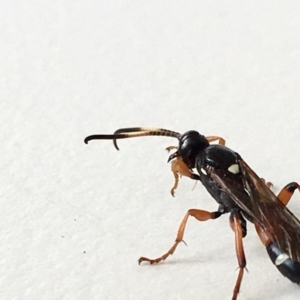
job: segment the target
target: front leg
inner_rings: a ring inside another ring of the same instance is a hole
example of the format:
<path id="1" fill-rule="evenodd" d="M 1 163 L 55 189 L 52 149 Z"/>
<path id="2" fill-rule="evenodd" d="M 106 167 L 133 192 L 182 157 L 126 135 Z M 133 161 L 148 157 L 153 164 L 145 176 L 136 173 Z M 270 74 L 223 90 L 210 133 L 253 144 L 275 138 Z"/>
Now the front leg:
<path id="1" fill-rule="evenodd" d="M 192 179 L 196 180 L 200 180 L 200 176 L 192 172 L 187 166 L 180 158 L 175 158 L 171 163 L 171 170 L 174 176 L 175 180 L 174 184 L 171 190 L 171 194 L 174 198 L 175 192 L 176 188 L 177 190 L 179 180 L 179 176 L 186 176 Z"/>
<path id="2" fill-rule="evenodd" d="M 179 177 L 184 176 L 188 177 L 195 180 L 200 180 L 200 177 L 192 172 L 186 165 L 178 156 L 177 158 L 172 161 L 171 166 L 171 170 L 173 173 L 175 180 L 174 184 L 171 190 L 171 194 L 174 198 L 175 194 L 175 190 L 177 189 L 179 181 Z M 216 141 L 218 141 L 218 145 L 219 144 L 223 146 L 225 145 L 225 141 L 226 140 L 221 137 L 217 136 L 207 136 L 206 139 L 207 139 L 209 143 Z M 178 150 L 178 146 L 170 146 L 165 149 L 169 152 L 172 150 Z"/>

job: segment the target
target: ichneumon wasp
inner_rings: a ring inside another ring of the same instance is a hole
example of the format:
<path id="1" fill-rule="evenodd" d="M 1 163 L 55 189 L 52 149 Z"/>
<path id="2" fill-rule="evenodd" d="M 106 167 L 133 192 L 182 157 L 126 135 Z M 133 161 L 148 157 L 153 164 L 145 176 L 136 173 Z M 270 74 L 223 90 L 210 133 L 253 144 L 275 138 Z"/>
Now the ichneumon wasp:
<path id="1" fill-rule="evenodd" d="M 116 140 L 121 139 L 146 136 L 164 136 L 176 138 L 180 141 L 177 147 L 173 146 L 166 148 L 170 151 L 174 149 L 177 151 L 169 156 L 168 162 L 171 161 L 171 169 L 176 179 L 170 193 L 174 196 L 174 192 L 178 185 L 179 176 L 186 176 L 200 181 L 219 205 L 217 211 L 211 212 L 199 209 L 189 209 L 180 225 L 174 245 L 161 257 L 153 259 L 140 256 L 139 263 L 146 261 L 152 264 L 161 262 L 174 253 L 179 243 L 183 241 L 184 232 L 189 217 L 192 216 L 200 221 L 219 218 L 223 214 L 229 213 L 229 223 L 235 234 L 235 245 L 239 268 L 239 272 L 233 292 L 232 300 L 237 299 L 246 265 L 246 260 L 243 245 L 243 239 L 247 234 L 246 220 L 254 224 L 261 241 L 265 245 L 268 255 L 281 274 L 296 283 L 300 284 L 300 222 L 286 207 L 295 190 L 300 190 L 299 184 L 295 182 L 287 184 L 277 196 L 270 190 L 269 185 L 250 168 L 238 153 L 225 146 L 225 140 L 217 136 L 206 137 L 193 130 L 188 131 L 183 134 L 160 128 L 135 127 L 116 130 L 114 134 L 102 134 L 92 135 L 85 138 L 85 144 L 94 139 L 107 140 L 113 140 L 114 146 L 119 150 Z M 220 144 L 209 144 L 217 140 Z M 193 169 L 197 170 L 198 174 L 194 173 Z"/>

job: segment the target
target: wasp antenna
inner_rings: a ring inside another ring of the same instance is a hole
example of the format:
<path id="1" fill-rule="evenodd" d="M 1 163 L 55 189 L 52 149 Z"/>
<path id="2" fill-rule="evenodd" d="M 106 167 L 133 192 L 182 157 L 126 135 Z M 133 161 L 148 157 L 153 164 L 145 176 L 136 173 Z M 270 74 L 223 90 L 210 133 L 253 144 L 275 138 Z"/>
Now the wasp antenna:
<path id="1" fill-rule="evenodd" d="M 122 139 L 130 137 L 130 136 L 125 135 L 121 134 L 116 134 L 110 135 L 102 134 L 104 135 L 99 134 L 101 135 L 92 135 L 88 136 L 84 139 L 84 143 L 87 144 L 88 144 L 89 141 L 94 140 L 107 140 L 118 139 Z"/>
<path id="2" fill-rule="evenodd" d="M 134 134 L 141 133 L 146 133 L 141 135 L 135 135 L 138 136 L 150 136 L 150 135 L 175 137 L 175 138 L 179 139 L 181 135 L 180 133 L 173 131 L 161 128 L 151 127 L 132 127 L 128 128 L 122 128 L 115 131 L 114 134 L 125 134 L 130 133 Z M 114 147 L 118 150 L 119 150 L 116 139 L 113 140 Z"/>
<path id="3" fill-rule="evenodd" d="M 181 135 L 179 133 L 172 131 L 164 129 L 158 128 L 138 127 L 135 127 L 131 128 L 126 128 L 117 130 L 114 134 L 109 135 L 105 134 L 95 135 L 91 135 L 85 138 L 84 141 L 87 145 L 89 141 L 97 139 L 104 140 L 113 140 L 113 143 L 116 149 L 119 150 L 116 140 L 121 139 L 137 137 L 148 136 L 163 136 L 174 137 L 178 139 L 179 139 Z"/>
<path id="4" fill-rule="evenodd" d="M 84 141 L 87 145 L 89 141 L 94 140 L 114 140 L 114 142 L 118 139 L 122 139 L 129 138 L 146 136 L 155 135 L 162 135 L 157 132 L 154 132 L 143 131 L 139 132 L 133 132 L 121 134 L 99 134 L 87 136 L 84 140 Z M 118 151 L 119 149 L 117 145 L 116 144 L 115 146 Z"/>
<path id="5" fill-rule="evenodd" d="M 122 128 L 115 131 L 114 134 L 124 133 L 137 132 L 142 132 L 140 131 L 147 132 L 157 132 L 166 133 L 161 135 L 169 135 L 173 137 L 179 138 L 180 136 L 180 134 L 176 132 L 169 130 L 161 128 L 153 127 L 131 127 L 129 128 Z"/>

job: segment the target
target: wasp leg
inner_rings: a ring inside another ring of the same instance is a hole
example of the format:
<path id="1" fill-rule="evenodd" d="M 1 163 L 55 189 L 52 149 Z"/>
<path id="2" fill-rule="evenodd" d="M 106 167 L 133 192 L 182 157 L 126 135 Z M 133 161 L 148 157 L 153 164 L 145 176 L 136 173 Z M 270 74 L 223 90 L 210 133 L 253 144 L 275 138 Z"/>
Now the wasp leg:
<path id="1" fill-rule="evenodd" d="M 195 180 L 199 180 L 200 179 L 199 175 L 193 173 L 187 166 L 180 158 L 175 158 L 171 163 L 171 171 L 173 172 L 175 180 L 175 182 L 170 192 L 171 192 L 171 194 L 174 198 L 176 188 L 178 187 L 179 177 L 184 176 L 186 176 L 190 178 Z"/>
<path id="2" fill-rule="evenodd" d="M 177 189 L 179 181 L 179 177 L 184 176 L 186 176 L 196 180 L 200 180 L 199 176 L 193 173 L 192 172 L 181 159 L 177 158 L 178 159 L 173 160 L 171 165 L 171 169 L 174 175 L 175 179 L 174 185 L 173 186 L 171 190 L 171 194 L 174 198 L 175 192 L 176 188 Z M 207 139 L 209 143 L 216 141 L 218 141 L 218 144 L 225 146 L 225 140 L 222 138 L 218 136 L 207 136 L 206 139 Z M 170 146 L 165 149 L 169 152 L 172 150 L 176 150 L 179 148 L 176 146 Z"/>
<path id="3" fill-rule="evenodd" d="M 177 189 L 179 181 L 179 177 L 184 176 L 190 177 L 194 176 L 198 176 L 194 174 L 192 172 L 181 159 L 177 158 L 171 162 L 171 170 L 174 175 L 175 181 L 173 186 L 170 191 L 172 196 L 174 197 L 175 195 L 175 190 Z M 170 146 L 165 149 L 169 152 L 172 150 L 176 150 L 179 148 L 176 146 Z M 194 179 L 198 179 L 198 177 L 197 178 Z"/>
<path id="4" fill-rule="evenodd" d="M 267 187 L 271 189 L 273 186 L 272 182 L 267 182 L 264 178 L 260 178 L 265 184 Z"/>
<path id="5" fill-rule="evenodd" d="M 169 152 L 172 150 L 176 150 L 179 148 L 176 146 L 170 146 L 165 149 Z"/>
<path id="6" fill-rule="evenodd" d="M 199 221 L 205 221 L 211 219 L 215 219 L 221 216 L 223 214 L 222 213 L 218 211 L 214 212 L 209 212 L 204 210 L 194 209 L 190 209 L 186 214 L 183 219 L 180 225 L 174 245 L 163 255 L 160 257 L 155 259 L 151 259 L 144 257 L 140 257 L 138 261 L 139 264 L 144 261 L 146 261 L 150 263 L 151 264 L 155 264 L 165 260 L 166 259 L 175 252 L 175 251 L 177 247 L 180 242 L 184 242 L 183 239 L 185 229 L 189 216 L 193 216 L 195 218 Z"/>
<path id="7" fill-rule="evenodd" d="M 222 137 L 216 136 L 207 136 L 206 139 L 207 139 L 209 143 L 216 141 L 218 141 L 218 144 L 224 146 L 225 146 L 226 141 Z M 179 148 L 176 146 L 170 146 L 165 149 L 169 152 L 172 150 L 176 150 Z"/>
<path id="8" fill-rule="evenodd" d="M 222 145 L 223 147 L 225 144 L 225 139 L 222 138 L 218 136 L 207 136 L 206 138 L 208 141 L 210 143 L 214 141 L 217 141 L 218 139 L 218 144 Z"/>
<path id="9" fill-rule="evenodd" d="M 236 300 L 239 292 L 240 290 L 241 283 L 243 278 L 244 270 L 246 267 L 246 260 L 244 252 L 243 243 L 242 238 L 243 240 L 243 232 L 241 224 L 241 216 L 239 212 L 235 211 L 231 213 L 230 218 L 230 225 L 233 230 L 235 234 L 235 246 L 239 267 L 239 272 L 233 292 L 232 300 Z"/>
<path id="10" fill-rule="evenodd" d="M 270 242 L 271 244 L 271 240 L 270 239 L 263 229 L 256 223 L 255 224 L 254 223 L 255 227 L 255 228 L 259 237 L 261 241 L 265 246 L 269 244 Z"/>
<path id="11" fill-rule="evenodd" d="M 178 158 L 174 160 L 173 161 L 171 165 L 171 169 L 173 173 L 175 178 L 175 182 L 171 190 L 171 194 L 174 198 L 175 192 L 176 188 L 177 189 L 179 181 L 179 177 L 184 176 L 190 177 L 191 178 L 196 180 L 200 179 L 198 175 L 192 173 L 192 172 L 186 165 L 183 161 Z M 207 136 L 206 139 L 207 139 L 209 143 L 216 141 L 218 141 L 218 144 L 225 146 L 225 139 L 222 138 L 218 136 Z M 170 146 L 165 149 L 169 152 L 172 150 L 176 150 L 179 148 L 176 146 Z"/>
<path id="12" fill-rule="evenodd" d="M 284 205 L 287 205 L 291 198 L 295 190 L 298 189 L 300 193 L 300 187 L 298 183 L 296 182 L 292 182 L 288 184 L 279 192 L 279 193 L 277 197 Z"/>

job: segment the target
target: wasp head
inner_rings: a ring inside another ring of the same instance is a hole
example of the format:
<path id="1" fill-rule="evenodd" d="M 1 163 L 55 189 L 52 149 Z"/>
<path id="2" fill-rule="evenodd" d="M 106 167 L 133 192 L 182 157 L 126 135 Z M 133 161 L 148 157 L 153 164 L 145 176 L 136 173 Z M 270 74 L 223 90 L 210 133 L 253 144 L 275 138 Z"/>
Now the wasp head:
<path id="1" fill-rule="evenodd" d="M 190 169 L 196 168 L 195 167 L 195 163 L 197 155 L 202 152 L 205 148 L 209 146 L 209 143 L 205 136 L 201 135 L 199 132 L 193 130 L 185 133 L 179 138 L 179 144 L 178 149 L 174 154 L 170 155 L 170 156 L 168 160 L 169 161 L 177 157 L 180 157 L 188 167 Z"/>

